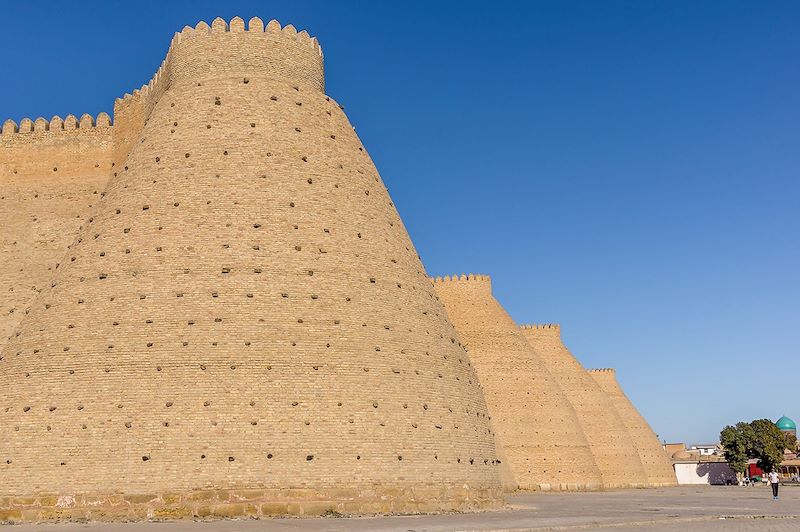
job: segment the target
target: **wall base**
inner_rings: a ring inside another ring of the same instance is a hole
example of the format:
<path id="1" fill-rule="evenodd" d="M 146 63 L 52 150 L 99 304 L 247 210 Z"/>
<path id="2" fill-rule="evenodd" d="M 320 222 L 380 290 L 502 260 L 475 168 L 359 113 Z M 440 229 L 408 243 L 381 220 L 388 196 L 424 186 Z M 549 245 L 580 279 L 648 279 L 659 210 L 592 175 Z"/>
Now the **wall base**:
<path id="1" fill-rule="evenodd" d="M 423 488 L 405 489 L 397 488 L 312 490 L 313 489 L 272 489 L 200 490 L 188 492 L 168 492 L 157 494 L 103 494 L 99 495 L 81 494 L 72 495 L 42 494 L 27 496 L 0 496 L 0 523 L 72 521 L 118 521 L 270 517 L 277 516 L 303 516 L 435 513 L 457 511 L 475 511 L 501 508 L 504 503 L 500 489 L 490 490 Z"/>

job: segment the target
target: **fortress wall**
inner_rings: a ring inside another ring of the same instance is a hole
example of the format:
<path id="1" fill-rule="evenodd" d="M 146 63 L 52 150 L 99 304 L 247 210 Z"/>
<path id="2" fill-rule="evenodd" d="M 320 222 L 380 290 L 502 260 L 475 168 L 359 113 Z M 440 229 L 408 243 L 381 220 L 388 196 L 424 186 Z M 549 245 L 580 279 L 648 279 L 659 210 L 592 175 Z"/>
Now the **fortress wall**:
<path id="1" fill-rule="evenodd" d="M 563 490 L 596 489 L 602 487 L 602 479 L 575 411 L 553 376 L 522 335 L 514 322 L 493 296 L 489 276 L 471 274 L 434 279 L 434 287 L 468 352 L 483 387 L 499 444 L 503 449 L 517 484 L 523 489 Z"/>
<path id="2" fill-rule="evenodd" d="M 561 339 L 559 326 L 554 324 L 544 325 L 522 325 L 521 331 L 547 368 L 551 372 L 573 406 L 587 438 L 594 457 L 602 475 L 604 485 L 609 488 L 630 487 L 639 487 L 647 485 L 647 477 L 632 438 L 611 400 L 573 355 L 567 350 Z"/>
<path id="3" fill-rule="evenodd" d="M 243 44 L 239 36 L 194 30 L 173 41 L 171 80 L 149 110 L 140 103 L 141 129 L 52 280 L 39 295 L 0 358 L 0 510 L 22 513 L 24 519 L 233 515 L 318 514 L 331 509 L 344 512 L 411 512 L 496 507 L 502 503 L 494 435 L 477 375 L 430 282 L 380 176 L 339 105 L 310 81 L 305 65 L 294 80 L 262 70 L 277 61 L 242 56 L 233 67 L 221 39 L 243 46 L 241 54 L 269 54 L 272 40 L 255 35 L 265 48 Z M 291 37 L 305 58 L 308 43 L 288 32 Z"/>
<path id="4" fill-rule="evenodd" d="M 637 451 L 644 467 L 649 486 L 676 486 L 676 477 L 670 460 L 648 423 L 625 394 L 617 382 L 615 369 L 605 368 L 603 369 L 590 369 L 589 373 L 611 400 L 632 438 Z"/>
<path id="5" fill-rule="evenodd" d="M 112 129 L 108 115 L 102 112 L 96 119 L 87 114 L 78 119 L 70 114 L 63 120 L 56 116 L 49 121 L 39 118 L 35 120 L 23 119 L 19 125 L 9 119 L 4 123 L 0 137 L 0 257 L 4 266 L 0 274 L 0 349 L 23 316 L 31 300 L 49 281 L 66 248 L 105 188 L 111 166 Z"/>
<path id="6" fill-rule="evenodd" d="M 210 25 L 202 21 L 193 28 L 188 26 L 174 35 L 165 58 L 154 77 L 139 89 L 116 100 L 114 112 L 115 119 L 114 162 L 118 164 L 123 162 L 148 119 L 154 106 L 169 87 L 182 84 L 197 85 L 198 79 L 237 76 L 245 77 L 254 75 L 286 80 L 295 86 L 324 92 L 324 71 L 322 50 L 317 40 L 305 31 L 298 32 L 291 24 L 283 27 L 274 19 L 265 26 L 259 17 L 250 18 L 246 26 L 242 18 L 236 17 L 229 23 L 219 18 Z"/>
<path id="7" fill-rule="evenodd" d="M 466 275 L 462 274 L 459 278 L 457 275 L 431 278 L 431 281 L 434 285 L 438 299 L 446 306 L 446 302 L 441 293 L 441 285 L 444 283 L 449 286 L 456 286 L 450 283 L 469 282 L 472 290 L 485 294 L 487 297 L 491 297 L 491 281 L 490 276 L 472 274 Z M 500 466 L 498 470 L 500 480 L 505 492 L 512 492 L 520 487 L 512 470 L 505 445 L 501 443 L 500 436 L 497 432 L 497 419 L 495 418 L 491 424 L 495 434 L 496 450 Z M 464 338 L 463 333 L 457 330 L 460 338 Z M 455 325 L 456 322 L 450 317 L 450 321 Z M 470 356 L 470 360 L 474 360 L 474 356 Z M 484 396 L 486 396 L 486 391 L 484 387 Z M 479 368 L 476 364 L 476 372 Z"/>
<path id="8" fill-rule="evenodd" d="M 118 173 L 156 103 L 173 83 L 192 83 L 195 76 L 240 75 L 253 71 L 275 78 L 291 79 L 294 85 L 324 90 L 324 73 L 321 49 L 317 40 L 289 25 L 283 28 L 274 20 L 266 25 L 256 16 L 246 24 L 238 17 L 229 23 L 219 19 L 210 25 L 200 22 L 195 28 L 187 27 L 174 35 L 165 59 L 152 79 L 140 88 L 116 100 L 114 108 L 114 128 L 106 112 L 95 118 L 87 114 L 80 117 L 23 119 L 19 125 L 9 119 L 3 124 L 0 137 L 0 178 L 3 188 L 0 215 L 0 252 L 5 264 L 14 265 L 0 274 L 0 348 L 16 326 L 29 300 L 49 279 L 55 266 L 110 176 Z"/>
<path id="9" fill-rule="evenodd" d="M 107 113 L 100 113 L 96 120 L 86 113 L 79 119 L 70 114 L 64 120 L 55 115 L 49 122 L 41 117 L 34 120 L 27 118 L 21 120 L 19 125 L 10 119 L 4 122 L 0 136 L 0 177 L 4 183 L 10 180 L 36 180 L 51 182 L 55 180 L 102 176 L 108 176 L 110 167 L 111 139 L 111 122 Z"/>

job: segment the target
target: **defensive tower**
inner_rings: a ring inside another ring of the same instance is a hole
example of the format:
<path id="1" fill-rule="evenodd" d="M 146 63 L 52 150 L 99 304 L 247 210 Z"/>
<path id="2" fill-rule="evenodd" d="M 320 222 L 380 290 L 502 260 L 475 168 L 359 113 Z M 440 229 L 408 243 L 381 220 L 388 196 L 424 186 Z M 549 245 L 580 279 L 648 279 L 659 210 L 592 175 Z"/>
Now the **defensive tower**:
<path id="1" fill-rule="evenodd" d="M 585 433 L 597 465 L 602 475 L 604 486 L 609 488 L 638 487 L 647 485 L 647 478 L 632 439 L 610 399 L 562 343 L 559 325 L 522 325 L 521 330 L 526 339 L 562 388 L 577 413 L 578 419 Z"/>
<path id="2" fill-rule="evenodd" d="M 330 509 L 347 512 L 426 511 L 493 507 L 501 502 L 493 433 L 477 376 L 430 282 L 379 175 L 340 106 L 324 93 L 322 54 L 316 40 L 290 26 L 236 19 L 187 28 L 175 35 L 164 63 L 150 84 L 115 102 L 111 180 L 52 277 L 3 349 L 0 361 L 0 498 L 12 519 L 91 518 L 229 515 L 318 514 Z"/>
<path id="3" fill-rule="evenodd" d="M 481 382 L 497 436 L 498 446 L 503 448 L 517 483 L 521 489 L 563 490 L 596 489 L 602 487 L 602 479 L 574 410 L 555 380 L 520 332 L 516 325 L 492 294 L 490 276 L 469 274 L 434 279 L 434 287 L 469 354 Z"/>
<path id="4" fill-rule="evenodd" d="M 677 485 L 677 480 L 671 462 L 648 423 L 631 402 L 618 383 L 615 370 L 610 368 L 588 370 L 591 376 L 608 396 L 631 437 L 636 450 L 642 463 L 647 477 L 648 485 L 656 487 Z"/>

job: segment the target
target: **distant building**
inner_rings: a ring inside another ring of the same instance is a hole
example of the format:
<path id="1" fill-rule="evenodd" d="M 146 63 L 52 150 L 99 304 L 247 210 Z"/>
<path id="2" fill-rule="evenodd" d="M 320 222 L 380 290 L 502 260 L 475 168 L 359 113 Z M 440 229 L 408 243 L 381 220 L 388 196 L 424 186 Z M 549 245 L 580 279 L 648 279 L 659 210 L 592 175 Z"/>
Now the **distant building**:
<path id="1" fill-rule="evenodd" d="M 664 443 L 663 447 L 668 456 L 672 457 L 676 452 L 681 451 L 685 451 L 686 447 L 685 443 Z"/>
<path id="2" fill-rule="evenodd" d="M 724 457 L 724 451 L 720 444 L 698 444 L 688 447 L 683 443 L 671 443 L 663 445 L 665 450 L 672 459 L 679 485 L 691 485 L 706 484 L 717 485 L 737 483 L 736 475 L 730 467 Z M 787 449 L 784 453 L 784 458 L 779 468 L 779 474 L 784 481 L 800 480 L 800 460 L 796 449 Z M 785 415 L 774 423 L 782 431 L 796 436 L 796 423 Z M 762 479 L 765 473 L 759 468 L 755 459 L 751 459 L 748 463 L 747 476 L 751 478 Z"/>
<path id="3" fill-rule="evenodd" d="M 720 449 L 720 445 L 715 443 L 716 444 L 701 444 L 693 445 L 689 450 L 690 453 L 694 451 L 695 452 L 702 456 L 711 456 L 717 454 Z"/>
<path id="4" fill-rule="evenodd" d="M 671 458 L 679 485 L 720 485 L 737 484 L 736 473 L 731 469 L 724 457 L 719 453 L 720 449 L 719 444 L 703 444 L 693 445 L 689 448 L 683 443 L 670 443 L 663 446 Z"/>
<path id="5" fill-rule="evenodd" d="M 702 455 L 698 453 L 692 453 L 688 450 L 676 451 L 672 456 L 673 465 L 679 485 L 722 485 L 737 484 L 736 474 L 730 467 L 724 457 L 716 455 Z"/>
<path id="6" fill-rule="evenodd" d="M 779 468 L 779 473 L 784 480 L 796 480 L 800 479 L 800 461 L 797 456 L 797 448 L 784 450 L 784 459 Z M 783 416 L 774 423 L 782 432 L 796 436 L 796 425 L 794 421 L 786 416 Z"/>
<path id="7" fill-rule="evenodd" d="M 780 430 L 784 432 L 792 435 L 796 437 L 796 425 L 794 421 L 786 416 L 782 416 L 775 424 Z"/>
<path id="8" fill-rule="evenodd" d="M 667 443 L 663 445 L 663 447 L 668 456 L 672 457 L 677 453 L 687 453 L 688 456 L 693 457 L 704 457 L 720 455 L 722 454 L 722 448 L 720 444 L 697 444 L 689 447 L 684 443 Z"/>

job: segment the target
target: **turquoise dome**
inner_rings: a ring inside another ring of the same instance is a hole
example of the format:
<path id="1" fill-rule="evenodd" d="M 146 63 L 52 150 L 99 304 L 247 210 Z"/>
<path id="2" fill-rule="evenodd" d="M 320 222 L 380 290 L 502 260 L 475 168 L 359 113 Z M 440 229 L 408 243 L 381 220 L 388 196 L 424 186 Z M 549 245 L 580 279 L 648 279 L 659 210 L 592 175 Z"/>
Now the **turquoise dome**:
<path id="1" fill-rule="evenodd" d="M 782 416 L 775 424 L 779 429 L 784 430 L 791 430 L 796 431 L 796 426 L 795 422 L 786 416 Z"/>

